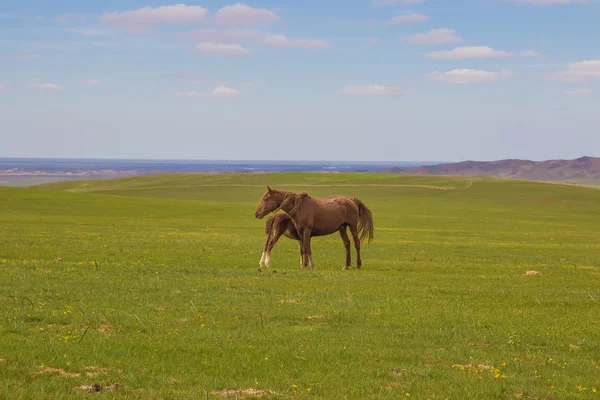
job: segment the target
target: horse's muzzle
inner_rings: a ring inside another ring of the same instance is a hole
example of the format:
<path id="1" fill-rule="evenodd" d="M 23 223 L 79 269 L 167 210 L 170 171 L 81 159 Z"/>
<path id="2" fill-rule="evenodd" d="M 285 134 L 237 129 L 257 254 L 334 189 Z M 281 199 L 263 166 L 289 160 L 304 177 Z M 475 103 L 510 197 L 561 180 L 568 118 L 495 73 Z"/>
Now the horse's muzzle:
<path id="1" fill-rule="evenodd" d="M 262 219 L 263 217 L 264 216 L 260 214 L 262 213 L 256 212 L 255 213 L 255 217 L 259 219 Z"/>

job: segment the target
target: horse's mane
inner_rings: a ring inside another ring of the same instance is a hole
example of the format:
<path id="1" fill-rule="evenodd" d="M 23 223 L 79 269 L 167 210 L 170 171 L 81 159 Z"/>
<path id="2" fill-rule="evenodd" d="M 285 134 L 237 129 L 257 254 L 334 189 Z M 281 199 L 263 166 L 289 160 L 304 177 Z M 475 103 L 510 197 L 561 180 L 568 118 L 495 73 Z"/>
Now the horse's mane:
<path id="1" fill-rule="evenodd" d="M 304 198 L 310 196 L 305 192 L 298 193 L 290 192 L 286 192 L 283 202 L 281 204 L 280 208 L 283 209 L 283 207 L 288 205 L 292 205 L 292 209 L 286 213 L 291 216 L 298 211 L 298 210 L 302 205 Z"/>

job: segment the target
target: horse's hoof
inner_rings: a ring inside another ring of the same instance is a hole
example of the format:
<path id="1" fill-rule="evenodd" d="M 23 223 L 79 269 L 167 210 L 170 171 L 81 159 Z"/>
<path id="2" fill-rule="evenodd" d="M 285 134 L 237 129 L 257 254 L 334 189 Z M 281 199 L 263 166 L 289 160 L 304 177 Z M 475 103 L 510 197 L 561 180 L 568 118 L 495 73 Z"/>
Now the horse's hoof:
<path id="1" fill-rule="evenodd" d="M 276 270 L 272 270 L 272 273 L 277 273 L 277 271 Z"/>
<path id="2" fill-rule="evenodd" d="M 344 265 L 343 270 L 349 270 L 350 268 L 350 266 L 345 266 Z"/>
<path id="3" fill-rule="evenodd" d="M 257 272 L 262 272 L 262 269 L 259 268 Z"/>

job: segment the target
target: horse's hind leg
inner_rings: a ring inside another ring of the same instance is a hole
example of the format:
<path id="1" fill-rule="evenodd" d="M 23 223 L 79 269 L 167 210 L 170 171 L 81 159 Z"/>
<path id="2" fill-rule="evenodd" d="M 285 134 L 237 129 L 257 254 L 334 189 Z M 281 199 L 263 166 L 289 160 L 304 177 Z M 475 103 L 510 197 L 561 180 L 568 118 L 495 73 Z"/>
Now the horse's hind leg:
<path id="1" fill-rule="evenodd" d="M 344 269 L 347 270 L 351 267 L 351 261 L 350 240 L 347 233 L 347 227 L 345 224 L 339 231 L 339 233 L 343 241 L 346 252 L 346 259 Z"/>
<path id="2" fill-rule="evenodd" d="M 352 234 L 355 247 L 357 254 L 357 269 L 361 269 L 362 265 L 362 262 L 360 252 L 360 240 L 357 228 L 357 226 L 353 225 L 349 225 Z"/>

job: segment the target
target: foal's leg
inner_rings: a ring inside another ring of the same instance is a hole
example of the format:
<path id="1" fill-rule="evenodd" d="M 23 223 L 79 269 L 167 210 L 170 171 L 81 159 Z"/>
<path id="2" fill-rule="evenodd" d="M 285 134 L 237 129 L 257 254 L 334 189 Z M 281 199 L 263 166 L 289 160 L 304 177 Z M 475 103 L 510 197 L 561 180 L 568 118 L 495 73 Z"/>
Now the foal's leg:
<path id="1" fill-rule="evenodd" d="M 264 245 L 263 250 L 259 264 L 260 267 L 264 266 L 267 253 L 267 252 L 269 241 L 272 235 L 272 228 L 271 230 L 265 233 L 265 241 Z"/>
<path id="2" fill-rule="evenodd" d="M 267 244 L 265 262 L 267 269 L 270 265 L 270 259 L 272 250 L 279 239 L 285 231 L 286 228 L 281 226 L 281 224 L 275 224 L 270 234 L 270 238 Z"/>
<path id="3" fill-rule="evenodd" d="M 352 234 L 355 247 L 357 254 L 357 269 L 361 269 L 362 265 L 362 263 L 360 253 L 360 239 L 358 233 L 357 226 L 353 225 L 350 225 L 350 229 Z"/>
<path id="4" fill-rule="evenodd" d="M 343 241 L 346 252 L 346 259 L 344 269 L 347 270 L 351 267 L 351 257 L 350 244 L 350 240 L 347 233 L 347 226 L 343 226 L 339 231 L 339 233 Z"/>

